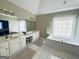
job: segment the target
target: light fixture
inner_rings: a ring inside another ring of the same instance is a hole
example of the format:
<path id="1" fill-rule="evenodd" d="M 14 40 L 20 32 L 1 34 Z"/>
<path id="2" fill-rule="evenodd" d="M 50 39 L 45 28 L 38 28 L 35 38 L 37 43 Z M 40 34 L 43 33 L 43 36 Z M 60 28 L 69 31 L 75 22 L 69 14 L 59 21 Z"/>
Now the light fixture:
<path id="1" fill-rule="evenodd" d="M 30 19 L 36 19 L 34 17 L 30 17 Z"/>
<path id="2" fill-rule="evenodd" d="M 1 8 L 0 11 L 2 13 L 9 14 L 10 15 L 14 15 L 15 14 L 14 11 L 9 10 L 5 8 Z"/>

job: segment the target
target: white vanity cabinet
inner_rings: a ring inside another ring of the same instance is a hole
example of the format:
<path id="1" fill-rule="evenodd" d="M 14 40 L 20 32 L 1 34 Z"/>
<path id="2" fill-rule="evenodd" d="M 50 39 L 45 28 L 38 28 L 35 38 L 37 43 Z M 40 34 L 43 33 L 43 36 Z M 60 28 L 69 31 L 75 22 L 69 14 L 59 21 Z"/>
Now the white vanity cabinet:
<path id="1" fill-rule="evenodd" d="M 6 40 L 3 41 L 5 42 L 1 41 L 0 44 L 0 56 L 10 56 L 16 52 L 22 49 L 22 48 L 26 46 L 26 36 L 24 35 L 21 36 L 13 37 Z"/>
<path id="2" fill-rule="evenodd" d="M 0 43 L 0 56 L 9 56 L 9 49 L 8 42 L 2 42 L 4 43 Z"/>
<path id="3" fill-rule="evenodd" d="M 19 51 L 25 47 L 26 45 L 26 38 L 31 37 L 32 37 L 32 40 L 33 42 L 39 38 L 39 32 L 37 31 L 26 35 L 22 35 L 14 36 L 10 38 L 6 39 L 8 40 L 5 39 L 3 43 L 3 41 L 0 41 L 0 56 L 10 56 L 18 51 Z"/>
<path id="4" fill-rule="evenodd" d="M 33 42 L 37 40 L 38 39 L 40 35 L 38 31 L 37 31 L 33 33 Z"/>
<path id="5" fill-rule="evenodd" d="M 26 45 L 26 37 L 25 36 L 21 36 L 20 38 L 21 42 L 21 48 L 25 47 Z"/>
<path id="6" fill-rule="evenodd" d="M 20 37 L 16 38 L 12 40 L 9 42 L 10 48 L 10 54 L 12 54 L 19 50 L 20 48 L 20 43 L 21 45 L 20 40 L 20 38 L 18 38 Z"/>
<path id="7" fill-rule="evenodd" d="M 36 32 L 35 35 L 36 39 L 39 39 L 40 35 L 39 32 Z"/>

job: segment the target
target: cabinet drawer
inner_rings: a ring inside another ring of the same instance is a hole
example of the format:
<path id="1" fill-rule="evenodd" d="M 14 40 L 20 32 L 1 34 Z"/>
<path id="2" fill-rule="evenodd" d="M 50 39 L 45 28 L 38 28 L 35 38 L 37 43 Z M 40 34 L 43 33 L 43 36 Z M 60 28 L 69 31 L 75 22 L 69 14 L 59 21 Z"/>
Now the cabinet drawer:
<path id="1" fill-rule="evenodd" d="M 19 50 L 20 48 L 20 39 L 18 38 L 15 39 L 10 41 L 10 53 L 12 54 Z"/>

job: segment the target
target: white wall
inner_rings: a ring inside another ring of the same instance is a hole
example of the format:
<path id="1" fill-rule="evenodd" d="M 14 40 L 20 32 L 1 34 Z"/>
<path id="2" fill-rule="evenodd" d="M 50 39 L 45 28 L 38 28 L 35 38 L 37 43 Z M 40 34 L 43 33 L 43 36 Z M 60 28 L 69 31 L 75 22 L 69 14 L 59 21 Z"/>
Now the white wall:
<path id="1" fill-rule="evenodd" d="M 40 3 L 39 11 L 38 14 L 45 14 L 50 13 L 57 12 L 65 10 L 69 10 L 79 8 L 79 0 L 41 0 Z M 66 5 L 65 3 L 64 5 L 63 1 L 67 1 Z"/>
<path id="2" fill-rule="evenodd" d="M 40 1 L 41 0 L 7 0 L 13 3 L 14 4 L 15 4 L 20 7 L 34 14 L 36 14 L 37 13 Z"/>
<path id="3" fill-rule="evenodd" d="M 14 19 L 9 19 L 9 28 L 10 30 L 8 31 L 13 32 L 19 32 L 19 29 L 18 20 Z"/>
<path id="4" fill-rule="evenodd" d="M 26 21 L 24 20 L 19 20 L 19 32 L 26 32 L 27 31 L 26 28 Z"/>

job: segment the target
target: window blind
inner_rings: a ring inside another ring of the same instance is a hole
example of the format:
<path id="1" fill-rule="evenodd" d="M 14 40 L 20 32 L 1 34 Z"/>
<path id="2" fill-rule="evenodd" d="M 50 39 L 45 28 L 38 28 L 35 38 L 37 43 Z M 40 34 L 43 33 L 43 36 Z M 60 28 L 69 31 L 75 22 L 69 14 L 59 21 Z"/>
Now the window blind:
<path id="1" fill-rule="evenodd" d="M 53 20 L 53 28 L 52 26 L 53 30 L 53 35 L 56 36 L 71 37 L 72 35 L 73 23 L 74 18 L 72 17 L 74 16 L 66 16 L 62 17 L 54 17 Z"/>

